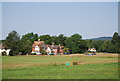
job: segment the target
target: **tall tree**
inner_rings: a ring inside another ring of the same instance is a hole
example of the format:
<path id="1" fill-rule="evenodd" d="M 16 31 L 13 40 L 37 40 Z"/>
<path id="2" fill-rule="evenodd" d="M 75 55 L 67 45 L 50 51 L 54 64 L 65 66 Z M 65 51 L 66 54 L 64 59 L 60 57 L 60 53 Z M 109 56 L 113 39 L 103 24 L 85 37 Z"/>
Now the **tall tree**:
<path id="1" fill-rule="evenodd" d="M 31 52 L 32 51 L 31 48 L 32 50 L 32 45 L 34 42 L 34 41 L 38 40 L 38 34 L 34 34 L 33 32 L 26 34 L 22 36 L 19 46 L 20 46 L 19 49 L 22 54 L 26 54 Z"/>
<path id="2" fill-rule="evenodd" d="M 58 37 L 56 36 L 51 36 L 51 42 L 54 42 L 57 46 L 59 44 L 58 39 Z"/>
<path id="3" fill-rule="evenodd" d="M 51 36 L 49 35 L 43 35 L 39 37 L 40 40 L 45 41 L 45 44 L 51 44 L 52 43 L 51 38 Z"/>
<path id="4" fill-rule="evenodd" d="M 120 53 L 120 36 L 116 31 L 113 36 L 111 43 L 112 41 L 112 43 L 110 47 L 114 49 L 113 52 Z"/>
<path id="5" fill-rule="evenodd" d="M 93 45 L 94 41 L 90 39 L 91 40 L 85 40 L 86 43 L 88 48 L 93 48 L 94 46 Z"/>
<path id="6" fill-rule="evenodd" d="M 97 40 L 93 41 L 93 47 L 99 52 L 103 49 L 101 48 L 104 42 L 105 41 L 100 40 Z"/>
<path id="7" fill-rule="evenodd" d="M 58 43 L 63 46 L 65 46 L 65 40 L 68 38 L 62 34 L 61 33 L 58 37 Z"/>
<path id="8" fill-rule="evenodd" d="M 22 39 L 21 40 L 19 44 L 19 51 L 20 51 L 22 55 L 26 55 L 28 52 L 28 54 L 31 53 L 32 49 L 32 44 L 30 40 L 26 40 Z"/>
<path id="9" fill-rule="evenodd" d="M 13 32 L 10 32 L 6 38 L 5 42 L 6 46 L 6 48 L 7 48 L 11 49 L 10 54 L 11 55 L 15 55 L 19 53 L 19 46 L 20 38 L 19 34 L 15 31 L 11 31 Z"/>
<path id="10" fill-rule="evenodd" d="M 34 41 L 38 40 L 38 34 L 34 34 L 33 32 L 26 34 L 22 36 L 22 39 L 25 40 L 30 40 L 32 44 L 33 42 L 34 44 Z"/>
<path id="11" fill-rule="evenodd" d="M 69 48 L 69 51 L 72 53 L 82 53 L 86 50 L 86 46 L 85 41 L 82 40 L 82 36 L 78 34 L 73 34 L 72 36 L 66 39 L 65 43 L 67 48 Z M 85 49 L 85 50 L 84 51 L 84 49 Z"/>
<path id="12" fill-rule="evenodd" d="M 112 43 L 108 40 L 104 41 L 104 42 L 102 46 L 103 53 L 104 52 L 108 52 L 108 49 L 111 44 Z"/>
<path id="13" fill-rule="evenodd" d="M 113 44 L 118 43 L 119 39 L 119 35 L 116 31 L 113 36 L 112 41 L 111 41 Z"/>

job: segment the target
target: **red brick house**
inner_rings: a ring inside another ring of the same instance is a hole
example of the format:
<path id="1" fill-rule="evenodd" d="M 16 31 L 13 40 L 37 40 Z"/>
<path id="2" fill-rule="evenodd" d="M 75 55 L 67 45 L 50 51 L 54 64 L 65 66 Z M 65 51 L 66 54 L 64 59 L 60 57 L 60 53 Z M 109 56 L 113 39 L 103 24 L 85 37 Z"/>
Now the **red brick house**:
<path id="1" fill-rule="evenodd" d="M 64 54 L 64 50 L 63 52 L 64 46 L 56 45 L 55 46 L 53 42 L 52 45 L 46 45 L 45 46 L 44 41 L 40 41 L 40 38 L 38 41 L 34 41 L 34 44 L 32 46 L 32 53 L 41 54 L 40 51 L 40 47 L 41 47 L 45 50 L 48 55 L 52 53 L 56 55 L 59 54 Z"/>
<path id="2" fill-rule="evenodd" d="M 46 48 L 46 50 L 47 54 L 54 53 L 55 55 L 60 54 L 64 54 L 64 50 L 63 52 L 64 46 L 56 45 L 46 45 L 47 50 Z"/>
<path id="3" fill-rule="evenodd" d="M 40 54 L 40 45 L 41 47 L 44 46 L 44 41 L 37 40 L 39 41 L 34 41 L 34 44 L 32 44 L 32 53 Z"/>

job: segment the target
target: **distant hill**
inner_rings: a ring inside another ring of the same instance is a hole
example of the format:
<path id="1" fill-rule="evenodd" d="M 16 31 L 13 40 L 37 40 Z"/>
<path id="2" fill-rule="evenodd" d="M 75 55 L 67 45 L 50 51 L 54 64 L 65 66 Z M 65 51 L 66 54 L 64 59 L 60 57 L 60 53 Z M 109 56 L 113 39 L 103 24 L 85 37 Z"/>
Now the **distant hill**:
<path id="1" fill-rule="evenodd" d="M 112 40 L 112 37 L 100 37 L 96 38 L 90 38 L 93 40 L 104 40 L 102 41 L 108 40 Z M 89 40 L 91 39 L 86 39 Z"/>
<path id="2" fill-rule="evenodd" d="M 104 40 L 102 41 L 108 40 L 112 40 L 112 37 L 100 37 L 96 38 L 92 38 L 92 40 Z"/>

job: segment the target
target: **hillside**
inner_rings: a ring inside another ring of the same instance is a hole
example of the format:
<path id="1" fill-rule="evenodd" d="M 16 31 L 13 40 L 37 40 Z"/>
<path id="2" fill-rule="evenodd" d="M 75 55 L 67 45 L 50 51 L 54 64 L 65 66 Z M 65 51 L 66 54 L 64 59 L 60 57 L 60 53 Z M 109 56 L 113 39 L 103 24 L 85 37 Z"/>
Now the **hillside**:
<path id="1" fill-rule="evenodd" d="M 92 40 L 104 40 L 102 41 L 108 40 L 112 40 L 112 37 L 100 37 L 96 38 L 92 38 Z"/>
<path id="2" fill-rule="evenodd" d="M 104 40 L 102 41 L 108 40 L 112 40 L 112 37 L 100 37 L 96 38 L 86 39 L 87 40 Z"/>

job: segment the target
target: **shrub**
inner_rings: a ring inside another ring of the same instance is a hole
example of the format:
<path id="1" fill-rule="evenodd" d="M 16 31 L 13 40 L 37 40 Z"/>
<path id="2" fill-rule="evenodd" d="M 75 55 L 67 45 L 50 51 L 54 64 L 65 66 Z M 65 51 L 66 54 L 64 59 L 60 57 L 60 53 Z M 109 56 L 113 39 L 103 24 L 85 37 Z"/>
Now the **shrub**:
<path id="1" fill-rule="evenodd" d="M 45 50 L 41 50 L 41 54 L 45 55 L 46 54 L 47 54 Z"/>
<path id="2" fill-rule="evenodd" d="M 2 56 L 7 56 L 7 54 L 4 50 L 2 53 Z"/>
<path id="3" fill-rule="evenodd" d="M 10 56 L 14 56 L 19 54 L 19 52 L 17 51 L 11 50 L 9 53 Z"/>
<path id="4" fill-rule="evenodd" d="M 50 53 L 52 54 L 48 54 L 51 55 L 56 55 L 54 53 Z"/>
<path id="5" fill-rule="evenodd" d="M 29 55 L 36 55 L 36 53 L 29 53 Z"/>

